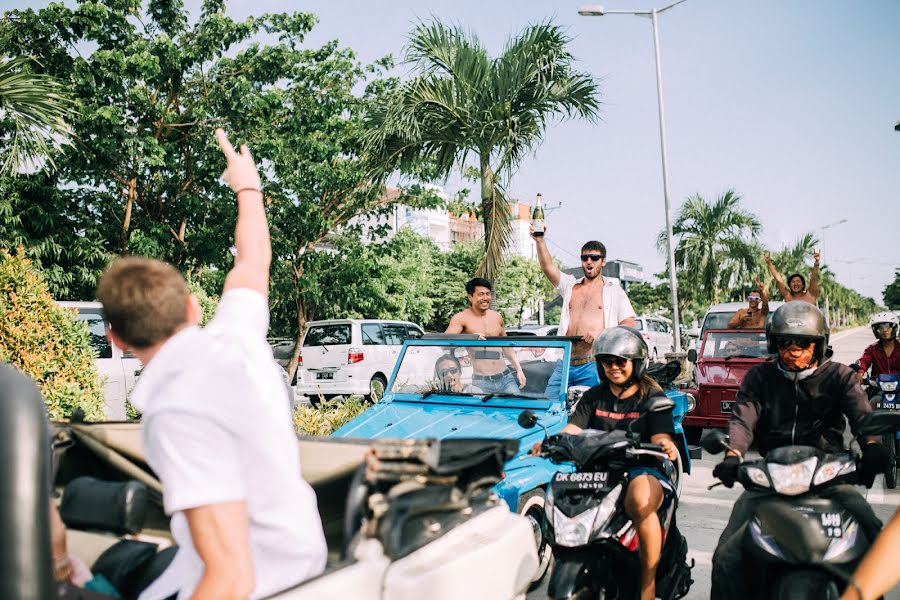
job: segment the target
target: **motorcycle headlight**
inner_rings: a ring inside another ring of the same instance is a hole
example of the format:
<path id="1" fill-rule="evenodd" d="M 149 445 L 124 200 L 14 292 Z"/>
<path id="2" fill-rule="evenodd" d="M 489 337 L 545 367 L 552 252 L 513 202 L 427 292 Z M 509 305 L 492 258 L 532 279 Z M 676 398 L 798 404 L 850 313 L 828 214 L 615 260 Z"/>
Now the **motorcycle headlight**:
<path id="1" fill-rule="evenodd" d="M 569 547 L 585 546 L 595 535 L 599 531 L 607 524 L 615 511 L 616 505 L 623 488 L 621 482 L 609 492 L 599 505 L 585 511 L 571 518 L 566 516 L 557 508 L 551 504 L 552 510 L 545 508 L 551 514 L 555 540 L 558 545 Z"/>
<path id="2" fill-rule="evenodd" d="M 784 495 L 796 495 L 804 493 L 808 491 L 812 480 L 818 459 L 813 457 L 799 463 L 788 465 L 783 465 L 775 463 L 768 463 L 767 467 L 772 480 L 775 491 Z"/>
<path id="3" fill-rule="evenodd" d="M 898 385 L 898 381 L 881 381 L 878 385 L 881 390 L 885 392 L 896 392 Z"/>
<path id="4" fill-rule="evenodd" d="M 746 470 L 747 475 L 753 483 L 762 487 L 771 487 L 771 484 L 767 475 L 762 469 L 755 467 L 747 467 Z"/>
<path id="5" fill-rule="evenodd" d="M 815 474 L 812 483 L 817 486 L 827 482 L 839 475 L 855 471 L 856 467 L 855 462 L 851 461 L 829 461 L 821 465 Z"/>
<path id="6" fill-rule="evenodd" d="M 855 544 L 859 527 L 856 522 L 852 522 L 845 530 L 842 536 L 832 539 L 824 556 L 826 562 L 839 556 L 854 546 Z"/>

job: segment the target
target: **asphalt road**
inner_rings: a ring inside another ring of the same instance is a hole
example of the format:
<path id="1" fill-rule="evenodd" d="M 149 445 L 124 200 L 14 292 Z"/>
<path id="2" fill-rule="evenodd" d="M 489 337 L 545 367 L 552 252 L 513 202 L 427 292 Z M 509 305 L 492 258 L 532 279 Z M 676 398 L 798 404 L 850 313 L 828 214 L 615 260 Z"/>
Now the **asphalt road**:
<path id="1" fill-rule="evenodd" d="M 697 562 L 692 574 L 694 583 L 687 598 L 696 600 L 709 598 L 710 584 L 711 558 L 719 536 L 725 525 L 733 504 L 741 491 L 740 484 L 730 490 L 721 485 L 709 491 L 708 486 L 717 481 L 712 476 L 712 470 L 720 458 L 707 455 L 702 459 L 693 463 L 693 473 L 685 479 L 678 512 L 679 527 L 687 539 L 689 548 L 689 556 Z M 848 364 L 856 361 L 861 355 L 863 350 L 873 339 L 871 330 L 867 327 L 840 332 L 832 336 L 832 345 L 835 351 L 833 360 Z M 880 476 L 871 490 L 860 489 L 865 495 L 882 521 L 888 521 L 900 504 L 900 490 L 884 489 L 883 480 Z M 543 586 L 528 595 L 529 600 L 547 597 L 546 580 Z M 896 589 L 887 598 L 900 600 L 900 590 Z"/>

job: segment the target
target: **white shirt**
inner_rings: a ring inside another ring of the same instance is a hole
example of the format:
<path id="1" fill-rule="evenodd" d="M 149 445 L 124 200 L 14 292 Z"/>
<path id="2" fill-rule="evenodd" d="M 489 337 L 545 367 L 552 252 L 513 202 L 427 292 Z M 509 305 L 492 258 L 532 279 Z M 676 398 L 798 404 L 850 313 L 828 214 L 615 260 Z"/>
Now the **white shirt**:
<path id="1" fill-rule="evenodd" d="M 602 295 L 604 322 L 604 328 L 610 328 L 614 327 L 626 319 L 636 317 L 636 314 L 624 290 L 605 277 Z M 563 299 L 562 307 L 558 331 L 560 335 L 568 335 L 567 330 L 570 318 L 570 303 L 574 287 L 583 281 L 585 277 L 577 278 L 570 274 L 560 272 L 560 279 L 557 289 Z"/>
<path id="2" fill-rule="evenodd" d="M 154 600 L 178 593 L 179 600 L 189 598 L 201 578 L 205 566 L 196 552 L 184 511 L 189 508 L 241 500 L 247 505 L 255 585 L 251 598 L 265 597 L 323 572 L 328 552 L 313 490 L 301 477 L 298 446 L 281 376 L 265 338 L 268 325 L 268 308 L 264 296 L 251 289 L 234 289 L 223 294 L 213 319 L 206 328 L 190 327 L 169 338 L 145 368 L 132 394 L 132 402 L 142 413 L 145 458 L 162 483 L 164 509 L 171 517 L 171 531 L 179 549 L 168 569 L 140 596 L 140 600 Z"/>

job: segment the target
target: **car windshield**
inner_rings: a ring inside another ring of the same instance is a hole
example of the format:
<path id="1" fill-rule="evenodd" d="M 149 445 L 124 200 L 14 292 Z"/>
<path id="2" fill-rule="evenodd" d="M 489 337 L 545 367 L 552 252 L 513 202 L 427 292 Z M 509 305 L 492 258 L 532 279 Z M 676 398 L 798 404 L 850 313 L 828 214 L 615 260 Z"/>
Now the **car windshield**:
<path id="1" fill-rule="evenodd" d="M 515 346 L 511 343 L 500 345 L 479 345 L 475 341 L 472 345 L 411 345 L 406 348 L 390 391 L 399 394 L 413 394 L 425 396 L 444 395 L 470 395 L 488 399 L 496 397 L 513 397 L 539 399 L 547 399 L 547 389 L 550 378 L 564 356 L 564 348 L 548 346 Z M 512 354 L 516 357 L 525 375 L 525 385 L 521 387 L 508 360 Z"/>
<path id="2" fill-rule="evenodd" d="M 714 331 L 708 332 L 703 348 L 703 358 L 726 358 L 733 357 L 756 358 L 766 358 L 770 357 L 767 348 L 764 330 L 757 331 L 723 332 Z"/>

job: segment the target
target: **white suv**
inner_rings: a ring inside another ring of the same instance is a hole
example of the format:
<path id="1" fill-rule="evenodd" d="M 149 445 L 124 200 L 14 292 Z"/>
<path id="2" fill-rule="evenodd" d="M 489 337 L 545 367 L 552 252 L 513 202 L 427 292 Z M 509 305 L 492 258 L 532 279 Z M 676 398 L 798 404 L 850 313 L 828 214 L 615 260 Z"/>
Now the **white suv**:
<path id="1" fill-rule="evenodd" d="M 297 393 L 308 396 L 312 405 L 316 407 L 321 397 L 326 399 L 339 395 L 363 395 L 374 401 L 381 397 L 399 354 L 401 346 L 406 339 L 419 339 L 425 332 L 415 323 L 401 321 L 345 319 L 341 320 L 313 321 L 309 323 L 302 344 L 296 389 Z"/>
<path id="2" fill-rule="evenodd" d="M 62 307 L 76 310 L 76 320 L 86 322 L 90 336 L 90 343 L 96 355 L 95 362 L 100 376 L 104 378 L 104 390 L 106 418 L 110 421 L 126 421 L 125 402 L 136 381 L 136 374 L 141 368 L 140 360 L 130 354 L 124 353 L 109 341 L 106 335 L 106 324 L 102 311 L 102 306 L 100 302 L 58 301 L 57 304 Z"/>
<path id="3" fill-rule="evenodd" d="M 671 322 L 667 319 L 661 317 L 647 316 L 640 316 L 635 319 L 636 327 L 640 332 L 647 344 L 650 355 L 651 362 L 659 362 L 665 359 L 665 354 L 673 351 L 674 343 L 674 339 L 672 333 Z"/>

